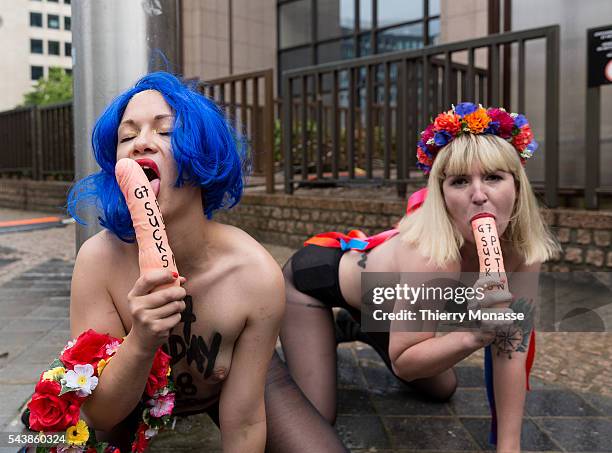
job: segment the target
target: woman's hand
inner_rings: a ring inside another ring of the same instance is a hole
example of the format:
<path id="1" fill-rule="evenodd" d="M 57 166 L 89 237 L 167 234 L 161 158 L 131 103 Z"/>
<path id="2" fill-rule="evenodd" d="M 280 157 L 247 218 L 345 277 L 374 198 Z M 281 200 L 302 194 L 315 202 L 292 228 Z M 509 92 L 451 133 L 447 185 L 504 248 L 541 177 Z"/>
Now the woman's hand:
<path id="1" fill-rule="evenodd" d="M 510 314 L 514 312 L 509 306 L 513 299 L 512 295 L 507 288 L 507 282 L 505 278 L 495 278 L 491 276 L 485 276 L 478 279 L 474 285 L 474 289 L 478 291 L 476 294 L 483 292 L 485 296 L 481 299 L 473 299 L 468 304 L 468 311 L 479 311 L 483 314 L 491 313 Z M 479 327 L 470 331 L 472 340 L 475 346 L 483 347 L 489 345 L 494 341 L 498 329 L 511 325 L 514 321 L 509 319 L 505 320 L 481 319 L 478 323 Z"/>
<path id="2" fill-rule="evenodd" d="M 154 270 L 143 274 L 136 282 L 128 295 L 128 306 L 132 321 L 132 328 L 129 334 L 135 336 L 135 341 L 141 350 L 153 353 L 168 340 L 171 329 L 181 321 L 181 314 L 185 308 L 184 299 L 186 295 L 185 289 L 180 286 L 172 286 L 164 289 L 154 290 L 159 286 L 175 282 L 175 278 L 180 278 L 180 284 L 184 283 L 186 279 L 175 274 L 168 270 Z"/>

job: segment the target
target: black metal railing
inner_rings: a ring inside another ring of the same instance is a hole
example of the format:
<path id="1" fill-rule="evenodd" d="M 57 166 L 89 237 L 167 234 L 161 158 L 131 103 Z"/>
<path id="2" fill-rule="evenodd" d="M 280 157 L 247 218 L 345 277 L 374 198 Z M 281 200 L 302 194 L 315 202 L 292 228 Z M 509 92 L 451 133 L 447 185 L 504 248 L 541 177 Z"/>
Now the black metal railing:
<path id="1" fill-rule="evenodd" d="M 10 111 L 0 112 L 0 174 L 5 176 L 38 180 L 48 179 L 70 181 L 74 176 L 73 130 L 72 119 L 72 103 L 68 102 L 49 106 L 20 108 Z"/>
<path id="2" fill-rule="evenodd" d="M 511 99 L 505 99 L 501 88 L 504 75 L 516 73 L 517 83 L 514 103 L 518 111 L 525 110 L 525 44 L 533 40 L 545 41 L 545 79 L 541 89 L 545 94 L 545 133 L 542 145 L 545 157 L 544 182 L 545 199 L 548 206 L 556 208 L 559 174 L 559 26 L 541 28 L 490 36 L 472 40 L 327 64 L 284 72 L 282 80 L 283 96 L 282 119 L 283 147 L 285 171 L 285 191 L 292 194 L 295 184 L 310 185 L 337 183 L 389 183 L 397 185 L 399 194 L 404 196 L 413 166 L 418 132 L 428 124 L 432 115 L 462 101 L 468 101 L 511 108 Z M 515 49 L 518 57 L 511 62 L 512 68 L 503 68 L 499 54 L 508 47 Z"/>

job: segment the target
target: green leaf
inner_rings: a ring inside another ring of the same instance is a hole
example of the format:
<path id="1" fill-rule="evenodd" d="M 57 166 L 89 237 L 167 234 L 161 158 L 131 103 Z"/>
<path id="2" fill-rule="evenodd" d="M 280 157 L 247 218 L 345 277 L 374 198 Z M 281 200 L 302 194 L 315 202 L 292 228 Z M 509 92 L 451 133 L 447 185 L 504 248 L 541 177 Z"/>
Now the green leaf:
<path id="1" fill-rule="evenodd" d="M 47 79 L 39 79 L 34 88 L 31 92 L 24 94 L 23 106 L 30 106 L 37 105 L 41 106 L 69 101 L 72 100 L 73 95 L 72 82 L 72 76 L 67 74 L 64 69 L 57 67 L 51 67 Z"/>
<path id="2" fill-rule="evenodd" d="M 65 368 L 63 363 L 57 358 L 49 365 L 50 367 L 50 369 L 57 368 L 55 367 L 60 367 Z"/>
<path id="3" fill-rule="evenodd" d="M 65 386 L 63 383 L 61 389 L 61 390 L 58 396 L 61 396 L 66 393 L 71 392 L 77 391 L 79 389 L 75 389 Z"/>

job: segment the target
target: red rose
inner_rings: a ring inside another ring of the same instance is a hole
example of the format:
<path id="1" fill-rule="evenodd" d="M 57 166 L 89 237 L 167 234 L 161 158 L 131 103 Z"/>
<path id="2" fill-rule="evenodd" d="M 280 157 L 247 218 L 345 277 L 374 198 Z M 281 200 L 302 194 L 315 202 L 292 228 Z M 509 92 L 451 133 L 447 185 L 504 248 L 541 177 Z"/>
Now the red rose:
<path id="1" fill-rule="evenodd" d="M 521 151 L 523 151 L 527 146 L 533 139 L 533 134 L 529 126 L 525 126 L 519 130 L 521 131 L 512 137 L 512 142 L 515 147 Z"/>
<path id="2" fill-rule="evenodd" d="M 31 400 L 28 404 L 30 411 L 30 415 L 29 419 L 30 427 L 33 431 L 63 431 L 77 423 L 79 419 L 81 401 L 74 392 L 70 392 L 58 397 L 62 386 L 56 381 L 42 380 L 36 385 L 34 394 Z"/>
<path id="3" fill-rule="evenodd" d="M 148 445 L 148 440 L 145 436 L 145 432 L 148 428 L 147 424 L 140 422 L 134 441 L 132 445 L 132 453 L 143 453 L 146 449 Z"/>
<path id="4" fill-rule="evenodd" d="M 150 373 L 147 381 L 145 390 L 147 394 L 152 397 L 156 391 L 161 389 L 167 385 L 168 381 L 167 372 L 171 357 L 167 354 L 163 352 L 160 347 L 156 352 Z"/>
<path id="5" fill-rule="evenodd" d="M 97 370 L 97 364 L 100 359 L 109 357 L 106 351 L 106 346 L 115 341 L 122 341 L 105 334 L 100 334 L 91 329 L 79 335 L 73 346 L 65 350 L 60 357 L 61 361 L 67 369 L 73 369 L 75 364 L 92 364 L 95 370 Z"/>
<path id="6" fill-rule="evenodd" d="M 487 109 L 487 113 L 491 119 L 491 120 L 499 123 L 499 127 L 498 131 L 500 137 L 507 139 L 511 137 L 514 124 L 514 120 L 507 112 L 502 110 L 498 108 L 492 108 L 488 110 Z"/>

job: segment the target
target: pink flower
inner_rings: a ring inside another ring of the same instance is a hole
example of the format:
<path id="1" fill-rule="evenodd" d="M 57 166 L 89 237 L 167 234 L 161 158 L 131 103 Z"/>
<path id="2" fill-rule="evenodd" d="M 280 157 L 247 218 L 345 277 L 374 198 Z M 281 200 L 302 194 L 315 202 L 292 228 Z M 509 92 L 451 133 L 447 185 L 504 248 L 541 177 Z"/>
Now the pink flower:
<path id="1" fill-rule="evenodd" d="M 421 134 L 421 138 L 424 143 L 426 143 L 431 139 L 433 138 L 435 133 L 434 128 L 434 124 L 432 123 L 431 122 Z"/>
<path id="2" fill-rule="evenodd" d="M 159 418 L 171 414 L 174 407 L 175 401 L 175 393 L 169 393 L 166 395 L 157 397 L 156 399 L 151 399 L 148 403 L 152 406 L 150 410 L 150 414 L 154 417 Z"/>
<path id="3" fill-rule="evenodd" d="M 113 341 L 113 342 L 106 345 L 106 354 L 110 356 L 116 353 L 117 350 L 120 344 L 120 342 L 118 341 Z"/>
<path id="4" fill-rule="evenodd" d="M 514 126 L 514 119 L 505 111 L 498 108 L 491 108 L 486 112 L 493 122 L 499 122 L 499 127 L 498 131 L 500 137 L 506 139 L 510 138 L 512 134 L 512 130 Z"/>

